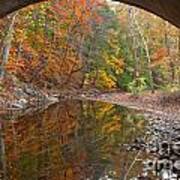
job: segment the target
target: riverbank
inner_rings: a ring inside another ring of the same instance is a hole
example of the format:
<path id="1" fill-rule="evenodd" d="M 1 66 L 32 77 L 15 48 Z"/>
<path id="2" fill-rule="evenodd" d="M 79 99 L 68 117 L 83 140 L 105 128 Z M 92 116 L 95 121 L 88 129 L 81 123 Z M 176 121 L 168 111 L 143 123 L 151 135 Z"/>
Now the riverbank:
<path id="1" fill-rule="evenodd" d="M 54 94 L 47 90 L 43 90 L 30 83 L 25 83 L 20 81 L 14 77 L 12 80 L 12 76 L 8 79 L 7 77 L 5 80 L 1 80 L 0 83 L 0 120 L 8 118 L 9 115 L 14 118 L 16 118 L 20 116 L 22 116 L 29 113 L 33 113 L 37 111 L 40 111 L 47 108 L 51 105 L 58 102 L 59 100 Z"/>
<path id="2" fill-rule="evenodd" d="M 180 92 L 170 93 L 160 92 L 160 91 L 153 94 L 149 92 L 145 92 L 138 95 L 132 95 L 134 94 L 118 91 L 109 91 L 103 92 L 95 89 L 87 90 L 66 90 L 62 91 L 56 90 L 52 91 L 48 90 L 42 90 L 38 88 L 31 84 L 22 83 L 17 80 L 14 80 L 10 87 L 2 89 L 0 92 L 0 117 L 4 117 L 8 114 L 13 114 L 15 118 L 30 113 L 34 113 L 37 111 L 41 111 L 47 108 L 51 105 L 57 103 L 63 99 L 69 99 L 86 100 L 106 102 L 108 103 L 115 104 L 123 106 L 140 111 L 143 113 L 148 113 L 160 116 L 170 116 L 177 119 L 180 115 Z"/>
<path id="3" fill-rule="evenodd" d="M 145 112 L 152 113 L 156 115 L 162 115 L 171 116 L 176 118 L 180 117 L 180 92 L 169 93 L 161 92 L 157 92 L 153 94 L 149 92 L 146 92 L 138 95 L 134 95 L 130 93 L 116 92 L 108 92 L 102 93 L 98 92 L 92 93 L 84 92 L 78 93 L 80 94 L 75 95 L 75 97 L 80 99 L 84 99 L 84 98 L 89 100 L 100 101 L 119 105 L 123 106 L 140 111 Z"/>

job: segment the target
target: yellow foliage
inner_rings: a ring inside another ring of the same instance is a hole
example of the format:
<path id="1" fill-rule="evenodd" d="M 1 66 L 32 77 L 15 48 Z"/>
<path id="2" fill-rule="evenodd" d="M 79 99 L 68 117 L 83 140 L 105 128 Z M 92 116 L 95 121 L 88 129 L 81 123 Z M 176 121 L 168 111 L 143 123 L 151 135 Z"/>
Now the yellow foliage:
<path id="1" fill-rule="evenodd" d="M 97 113 L 98 119 L 104 118 L 102 117 L 107 113 L 105 112 L 110 112 L 110 111 L 113 107 L 113 105 L 112 104 L 108 104 L 106 103 L 102 105 L 102 101 L 100 104 L 102 106 L 97 108 L 100 109 Z M 97 103 L 98 103 L 98 102 L 97 101 Z"/>
<path id="2" fill-rule="evenodd" d="M 105 133 L 110 134 L 116 131 L 119 131 L 121 127 L 120 122 L 121 121 L 115 120 L 117 121 L 112 121 L 108 123 L 105 124 L 102 129 L 102 133 Z"/>
<path id="3" fill-rule="evenodd" d="M 108 76 L 106 71 L 102 70 L 100 70 L 98 80 L 103 87 L 109 89 L 116 87 L 116 84 L 110 76 Z"/>

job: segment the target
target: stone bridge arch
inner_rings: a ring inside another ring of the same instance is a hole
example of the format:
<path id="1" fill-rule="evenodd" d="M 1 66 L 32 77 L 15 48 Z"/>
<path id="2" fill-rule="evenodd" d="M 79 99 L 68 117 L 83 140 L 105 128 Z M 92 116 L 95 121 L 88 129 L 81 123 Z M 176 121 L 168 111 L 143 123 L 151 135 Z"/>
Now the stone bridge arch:
<path id="1" fill-rule="evenodd" d="M 179 0 L 113 0 L 116 1 L 121 2 L 127 4 L 141 8 L 159 16 L 164 19 L 168 21 L 177 27 L 180 28 L 180 4 Z M 1 18 L 12 12 L 13 12 L 27 6 L 31 4 L 39 3 L 48 0 L 0 0 L 0 18 Z"/>

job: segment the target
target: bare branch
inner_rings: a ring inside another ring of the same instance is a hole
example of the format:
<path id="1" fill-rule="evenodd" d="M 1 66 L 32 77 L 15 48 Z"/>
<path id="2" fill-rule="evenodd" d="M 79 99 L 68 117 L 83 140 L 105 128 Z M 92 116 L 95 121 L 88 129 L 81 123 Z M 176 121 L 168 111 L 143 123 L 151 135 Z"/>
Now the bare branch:
<path id="1" fill-rule="evenodd" d="M 159 16 L 160 17 L 168 21 L 174 25 L 180 28 L 180 4 L 179 0 L 115 0 L 113 1 L 118 1 L 123 3 L 138 7 L 148 11 Z"/>

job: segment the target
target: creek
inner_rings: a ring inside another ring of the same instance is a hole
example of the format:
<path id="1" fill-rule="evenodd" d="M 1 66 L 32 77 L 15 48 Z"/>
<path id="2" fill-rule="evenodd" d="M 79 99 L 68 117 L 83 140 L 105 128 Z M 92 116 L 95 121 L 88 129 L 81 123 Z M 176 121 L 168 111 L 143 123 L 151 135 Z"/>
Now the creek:
<path id="1" fill-rule="evenodd" d="M 0 120 L 0 171 L 1 179 L 10 180 L 64 180 L 121 180 L 150 178 L 149 179 L 162 178 L 162 172 L 167 169 L 164 164 L 157 170 L 157 159 L 163 159 L 159 155 L 160 149 L 155 149 L 160 146 L 157 142 L 159 138 L 165 145 L 165 152 L 169 147 L 168 142 L 177 141 L 172 139 L 167 142 L 167 136 L 163 135 L 170 126 L 165 122 L 163 126 L 157 123 L 163 121 L 158 117 L 154 121 L 150 116 L 144 115 L 134 110 L 117 105 L 107 103 L 92 101 L 68 100 L 63 100 L 56 104 L 51 106 L 47 109 L 41 112 L 15 119 L 8 116 L 8 120 Z M 164 159 L 169 160 L 172 153 Z M 178 159 L 177 150 L 176 152 L 176 160 Z M 179 166 L 178 161 L 175 165 Z M 170 166 L 167 172 L 169 173 Z M 164 150 L 162 146 L 161 150 Z"/>

